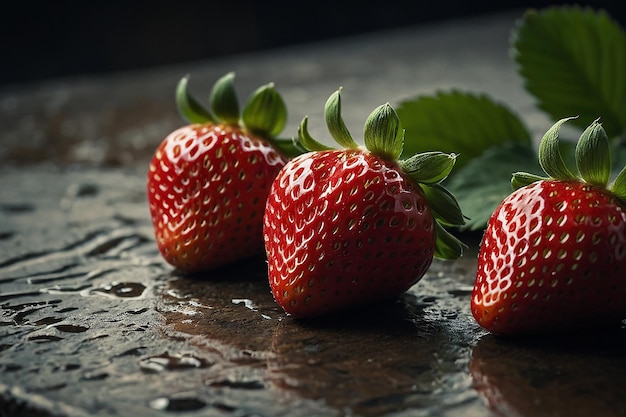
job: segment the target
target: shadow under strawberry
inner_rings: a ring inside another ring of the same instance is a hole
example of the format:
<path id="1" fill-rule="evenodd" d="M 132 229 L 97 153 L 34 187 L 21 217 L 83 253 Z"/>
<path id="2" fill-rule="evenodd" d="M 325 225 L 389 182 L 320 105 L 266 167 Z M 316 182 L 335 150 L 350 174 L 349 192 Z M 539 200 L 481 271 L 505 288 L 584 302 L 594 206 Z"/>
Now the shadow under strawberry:
<path id="1" fill-rule="evenodd" d="M 618 331 L 570 334 L 565 336 L 542 339 L 513 340 L 491 335 L 487 335 L 480 339 L 472 351 L 469 369 L 475 388 L 492 411 L 501 416 L 531 416 L 536 417 L 561 415 L 566 416 L 621 416 L 626 408 L 626 399 L 623 394 L 626 389 L 626 327 Z"/>

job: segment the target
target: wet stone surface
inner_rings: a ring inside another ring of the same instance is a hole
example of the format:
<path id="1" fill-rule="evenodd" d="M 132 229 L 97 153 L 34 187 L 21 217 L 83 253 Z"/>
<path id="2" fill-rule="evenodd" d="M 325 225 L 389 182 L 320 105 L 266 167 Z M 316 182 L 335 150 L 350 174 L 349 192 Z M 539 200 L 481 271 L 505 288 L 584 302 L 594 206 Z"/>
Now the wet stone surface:
<path id="1" fill-rule="evenodd" d="M 201 275 L 184 277 L 163 263 L 155 247 L 143 195 L 144 181 L 140 171 L 67 170 L 33 167 L 28 171 L 1 172 L 0 186 L 3 191 L 0 247 L 4 255 L 0 267 L 0 403 L 7 416 L 36 415 L 54 416 L 121 415 L 156 416 L 183 412 L 191 416 L 342 416 L 497 415 L 550 416 L 621 415 L 626 403 L 622 394 L 626 384 L 626 331 L 543 342 L 501 341 L 479 329 L 469 314 L 469 298 L 475 265 L 472 253 L 456 262 L 435 262 L 425 277 L 399 299 L 321 320 L 299 321 L 287 316 L 272 300 L 262 258 Z"/>
<path id="2" fill-rule="evenodd" d="M 407 85 L 415 85 L 414 94 L 452 86 L 489 92 L 520 109 L 532 130 L 544 130 L 514 74 L 505 48 L 514 16 L 507 15 L 322 45 L 308 49 L 239 57 L 213 63 L 101 79 L 69 80 L 0 93 L 0 408 L 1 416 L 267 416 L 621 416 L 626 408 L 626 329 L 540 341 L 514 341 L 495 338 L 477 327 L 468 309 L 476 262 L 475 245 L 459 262 L 435 262 L 424 278 L 399 299 L 315 321 L 298 321 L 284 314 L 271 297 L 262 257 L 196 276 L 183 276 L 164 263 L 156 249 L 145 196 L 145 172 L 151 152 L 165 135 L 180 124 L 172 102 L 172 90 L 180 75 L 191 71 L 200 92 L 225 71 L 236 70 L 241 91 L 248 91 L 269 80 L 275 80 L 292 112 L 287 130 L 292 132 L 304 113 L 319 121 L 325 98 L 340 85 L 344 86 L 347 124 L 358 129 L 371 109 L 385 100 L 407 96 Z"/>
<path id="3" fill-rule="evenodd" d="M 263 258 L 197 276 L 182 276 L 164 263 L 156 250 L 143 196 L 145 184 L 140 173 L 97 170 L 62 171 L 34 167 L 29 173 L 15 172 L 0 177 L 4 196 L 2 211 L 2 249 L 0 311 L 0 365 L 4 406 L 15 416 L 33 408 L 52 415 L 147 415 L 183 411 L 200 415 L 291 415 L 295 406 L 304 415 L 377 415 L 413 409 L 425 413 L 481 406 L 467 370 L 471 349 L 482 333 L 470 319 L 467 306 L 473 258 L 453 263 L 436 262 L 424 280 L 399 299 L 323 320 L 298 321 L 284 314 L 271 298 Z M 33 176 L 48 179 L 33 183 Z"/>

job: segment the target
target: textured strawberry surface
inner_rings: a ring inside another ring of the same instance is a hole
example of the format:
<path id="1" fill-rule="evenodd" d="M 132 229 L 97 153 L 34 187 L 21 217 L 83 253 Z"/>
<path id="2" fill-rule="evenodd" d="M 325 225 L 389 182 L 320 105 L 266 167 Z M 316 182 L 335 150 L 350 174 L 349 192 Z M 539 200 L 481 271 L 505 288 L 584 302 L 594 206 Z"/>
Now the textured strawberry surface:
<path id="1" fill-rule="evenodd" d="M 277 177 L 267 204 L 264 227 L 264 235 L 269 265 L 269 279 L 275 299 L 286 311 L 296 316 L 315 315 L 365 302 L 397 295 L 405 291 L 420 279 L 430 265 L 433 257 L 435 230 L 433 217 L 418 186 L 397 168 L 396 164 L 361 150 L 333 151 L 301 155 L 289 162 Z"/>
<path id="2" fill-rule="evenodd" d="M 173 132 L 161 143 L 151 162 L 148 174 L 148 196 L 157 244 L 161 253 L 169 263 L 186 271 L 197 271 L 216 267 L 263 252 L 262 231 L 262 220 L 265 203 L 272 181 L 286 160 L 267 141 L 244 133 L 241 129 L 226 125 L 197 124 L 181 128 Z"/>
<path id="3" fill-rule="evenodd" d="M 476 282 L 472 296 L 472 312 L 480 325 L 496 333 L 521 333 L 575 325 L 580 326 L 586 323 L 617 322 L 625 315 L 626 286 L 624 282 L 626 271 L 626 208 L 609 192 L 580 182 L 572 181 L 540 181 L 515 191 L 502 202 L 489 221 L 480 250 Z"/>

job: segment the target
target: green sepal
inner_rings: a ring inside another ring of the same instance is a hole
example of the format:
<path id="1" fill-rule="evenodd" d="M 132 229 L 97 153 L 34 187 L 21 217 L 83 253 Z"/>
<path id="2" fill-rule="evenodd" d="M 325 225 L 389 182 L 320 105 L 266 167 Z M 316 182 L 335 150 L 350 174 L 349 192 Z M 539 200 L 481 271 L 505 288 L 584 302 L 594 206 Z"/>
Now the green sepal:
<path id="1" fill-rule="evenodd" d="M 548 178 L 529 173 L 525 172 L 516 172 L 512 174 L 511 182 L 511 186 L 513 191 L 531 184 L 535 182 L 548 179 Z"/>
<path id="2" fill-rule="evenodd" d="M 306 152 L 307 150 L 303 148 L 301 144 L 294 138 L 272 138 L 271 142 L 285 157 L 291 158 L 297 156 Z"/>
<path id="3" fill-rule="evenodd" d="M 610 191 L 626 204 L 626 165 L 618 174 L 614 181 L 609 188 Z"/>
<path id="4" fill-rule="evenodd" d="M 287 110 L 286 105 L 281 96 L 275 88 L 273 82 L 260 87 L 254 92 L 251 95 L 243 109 L 242 118 L 243 125 L 248 129 L 253 132 L 267 138 L 275 137 L 282 131 L 286 124 L 287 118 Z"/>
<path id="5" fill-rule="evenodd" d="M 449 232 L 439 223 L 435 221 L 436 233 L 436 240 L 434 254 L 435 258 L 447 260 L 459 259 L 463 254 L 464 250 L 468 248 L 468 246 L 462 242 Z"/>
<path id="6" fill-rule="evenodd" d="M 423 184 L 433 184 L 438 183 L 446 179 L 451 172 L 456 162 L 457 155 L 453 153 L 449 154 L 437 151 L 419 153 L 399 162 L 400 167 L 406 174 L 410 176 L 416 181 Z"/>
<path id="7" fill-rule="evenodd" d="M 588 127 L 584 130 L 579 139 L 576 146 L 575 155 L 577 168 L 583 180 L 590 184 L 602 187 L 606 187 L 610 178 L 612 167 L 610 147 L 608 137 L 604 129 L 597 119 Z"/>
<path id="8" fill-rule="evenodd" d="M 229 72 L 216 81 L 211 91 L 209 101 L 212 112 L 216 119 L 227 124 L 238 124 L 240 116 L 239 104 L 234 86 L 234 72 Z"/>
<path id="9" fill-rule="evenodd" d="M 215 120 L 209 111 L 204 107 L 192 96 L 188 93 L 188 83 L 189 75 L 186 75 L 178 82 L 175 95 L 176 104 L 181 117 L 190 123 L 206 123 L 208 122 L 215 123 Z"/>
<path id="10" fill-rule="evenodd" d="M 540 165 L 546 174 L 555 179 L 562 180 L 575 180 L 577 177 L 569 170 L 564 161 L 561 154 L 558 136 L 561 125 L 567 121 L 577 118 L 575 117 L 567 117 L 559 120 L 545 133 L 540 142 L 538 153 L 539 161 Z"/>
<path id="11" fill-rule="evenodd" d="M 441 223 L 452 226 L 460 226 L 465 224 L 465 217 L 454 195 L 441 185 L 437 184 L 425 185 L 427 184 L 420 184 L 430 208 L 435 218 Z"/>
<path id="12" fill-rule="evenodd" d="M 341 113 L 341 100 L 340 96 L 341 88 L 340 88 L 329 97 L 325 105 L 325 120 L 330 134 L 339 145 L 344 148 L 357 148 L 359 145 L 354 141 L 343 120 Z"/>
<path id="13" fill-rule="evenodd" d="M 364 142 L 367 149 L 371 152 L 387 160 L 393 161 L 397 161 L 401 154 L 403 149 L 404 137 L 404 130 L 397 114 L 390 104 L 386 103 L 376 108 L 368 117 L 365 123 L 364 132 Z"/>
<path id="14" fill-rule="evenodd" d="M 319 142 L 312 137 L 308 131 L 308 117 L 305 116 L 298 127 L 298 137 L 300 146 L 309 151 L 319 151 L 332 150 L 333 148 L 329 146 L 323 144 Z"/>

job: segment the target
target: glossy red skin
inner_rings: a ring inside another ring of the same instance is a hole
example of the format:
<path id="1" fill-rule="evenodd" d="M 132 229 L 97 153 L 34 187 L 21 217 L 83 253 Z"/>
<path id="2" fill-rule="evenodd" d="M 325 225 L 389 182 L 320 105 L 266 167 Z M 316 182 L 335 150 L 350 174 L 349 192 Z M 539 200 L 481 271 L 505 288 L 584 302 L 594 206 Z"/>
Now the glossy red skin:
<path id="1" fill-rule="evenodd" d="M 273 184 L 264 217 L 264 236 L 268 265 L 269 282 L 275 300 L 285 311 L 296 317 L 312 317 L 370 302 L 396 296 L 404 292 L 421 278 L 431 264 L 434 252 L 435 232 L 434 219 L 421 190 L 415 182 L 400 171 L 396 164 L 362 150 L 335 150 L 305 154 L 291 160 L 280 172 Z"/>
<path id="2" fill-rule="evenodd" d="M 185 272 L 197 272 L 211 269 L 263 252 L 262 220 L 265 203 L 272 181 L 287 160 L 273 146 L 264 139 L 248 134 L 238 127 L 220 124 L 196 124 L 183 127 L 171 133 L 157 148 L 150 164 L 147 179 L 147 194 L 157 244 L 160 252 L 167 262 Z"/>
<path id="3" fill-rule="evenodd" d="M 575 181 L 550 181 L 537 182 L 515 191 L 503 201 L 490 218 L 479 250 L 477 274 L 471 301 L 472 314 L 480 325 L 496 334 L 515 335 L 550 332 L 590 326 L 605 326 L 626 318 L 626 207 L 608 191 Z"/>

